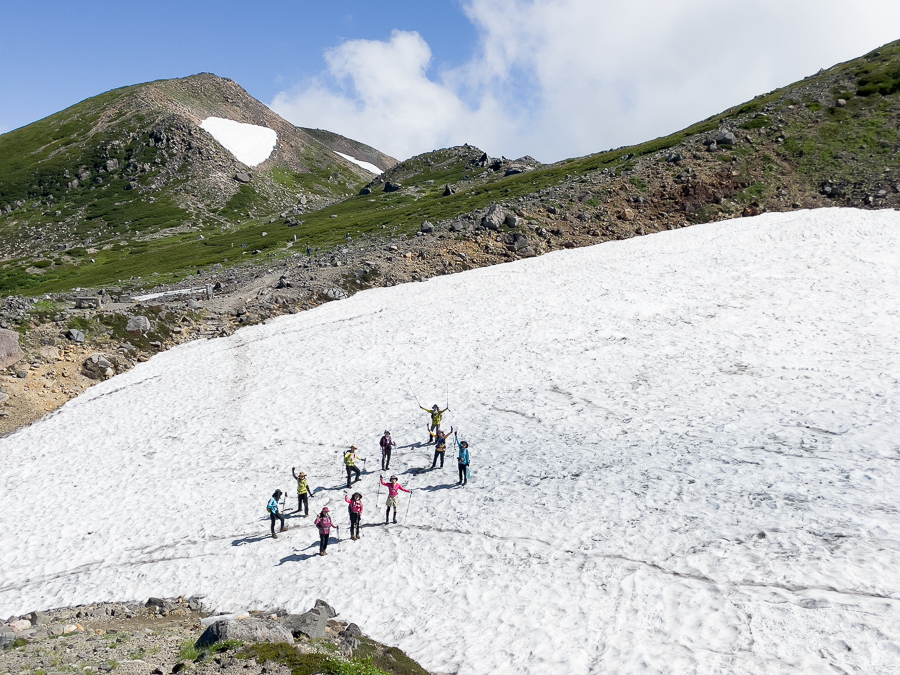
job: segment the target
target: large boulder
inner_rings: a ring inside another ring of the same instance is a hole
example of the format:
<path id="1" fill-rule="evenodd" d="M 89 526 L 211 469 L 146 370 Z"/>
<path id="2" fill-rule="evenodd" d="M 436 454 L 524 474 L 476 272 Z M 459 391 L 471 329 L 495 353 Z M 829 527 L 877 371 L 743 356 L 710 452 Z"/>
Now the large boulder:
<path id="1" fill-rule="evenodd" d="M 325 631 L 329 617 L 329 611 L 324 607 L 317 607 L 300 615 L 288 615 L 282 618 L 282 624 L 290 631 L 292 635 L 297 637 L 304 635 L 311 639 L 322 639 L 325 635 Z"/>
<path id="2" fill-rule="evenodd" d="M 482 220 L 482 225 L 490 230 L 496 231 L 500 231 L 501 227 L 504 223 L 507 215 L 504 209 L 498 205 L 492 205 L 489 210 Z"/>
<path id="3" fill-rule="evenodd" d="M 293 636 L 290 630 L 280 622 L 273 620 L 252 617 L 240 620 L 226 620 L 218 621 L 208 626 L 196 643 L 197 649 L 203 649 L 222 641 L 229 640 L 240 640 L 244 642 L 265 642 L 293 644 Z M 325 637 L 323 632 L 321 637 Z"/>
<path id="4" fill-rule="evenodd" d="M 126 327 L 126 331 L 134 335 L 144 334 L 150 331 L 151 327 L 150 321 L 146 316 L 138 315 L 129 318 Z"/>
<path id="5" fill-rule="evenodd" d="M 6 368 L 16 363 L 23 358 L 24 354 L 19 347 L 19 334 L 13 330 L 0 329 L 0 368 Z"/>

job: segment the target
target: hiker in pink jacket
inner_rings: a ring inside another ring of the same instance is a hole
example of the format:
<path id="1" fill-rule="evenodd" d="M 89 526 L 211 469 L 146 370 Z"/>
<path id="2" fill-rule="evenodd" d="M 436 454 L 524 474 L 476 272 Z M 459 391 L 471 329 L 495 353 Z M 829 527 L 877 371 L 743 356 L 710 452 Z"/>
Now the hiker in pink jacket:
<path id="1" fill-rule="evenodd" d="M 320 556 L 326 555 L 326 551 L 330 534 L 331 527 L 340 528 L 334 524 L 330 516 L 328 507 L 324 507 L 316 519 L 315 524 L 318 529 L 320 537 Z"/>
<path id="2" fill-rule="evenodd" d="M 400 490 L 408 493 L 412 493 L 400 485 L 396 476 L 391 476 L 390 483 L 385 483 L 382 476 L 380 476 L 381 484 L 387 487 L 388 491 L 387 506 L 385 524 L 389 522 L 391 508 L 394 509 L 393 523 L 397 524 L 397 508 L 399 500 L 398 494 Z"/>
<path id="3" fill-rule="evenodd" d="M 363 510 L 362 495 L 357 492 L 352 495 L 352 499 L 347 496 L 346 490 L 344 493 L 345 501 L 349 504 L 348 509 L 350 520 L 350 524 L 351 540 L 358 540 L 360 537 L 359 532 Z"/>

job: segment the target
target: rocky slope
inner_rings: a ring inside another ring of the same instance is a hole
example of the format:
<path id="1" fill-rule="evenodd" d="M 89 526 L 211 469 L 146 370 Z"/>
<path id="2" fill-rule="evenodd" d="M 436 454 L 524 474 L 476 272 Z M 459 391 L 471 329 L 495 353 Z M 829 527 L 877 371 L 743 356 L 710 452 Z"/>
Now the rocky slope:
<path id="1" fill-rule="evenodd" d="M 292 615 L 280 610 L 253 611 L 217 618 L 198 598 L 150 599 L 144 603 L 105 603 L 35 612 L 0 623 L 0 673 L 46 675 L 77 672 L 158 675 L 181 672 L 298 675 L 313 673 L 384 675 L 428 675 L 426 671 L 399 650 L 368 639 L 355 624 L 337 621 L 335 612 L 326 602 L 316 601 L 316 607 L 301 615 Z"/>

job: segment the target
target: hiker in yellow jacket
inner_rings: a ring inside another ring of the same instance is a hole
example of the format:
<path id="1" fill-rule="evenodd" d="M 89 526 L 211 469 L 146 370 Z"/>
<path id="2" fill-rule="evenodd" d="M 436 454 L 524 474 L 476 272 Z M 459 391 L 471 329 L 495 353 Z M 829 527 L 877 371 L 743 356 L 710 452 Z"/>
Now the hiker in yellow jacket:
<path id="1" fill-rule="evenodd" d="M 449 407 L 442 410 L 439 408 L 438 404 L 434 404 L 430 410 L 422 406 L 419 407 L 431 416 L 431 422 L 428 429 L 429 433 L 429 438 L 427 442 L 429 445 L 435 436 L 440 427 L 443 413 L 448 411 Z"/>
<path id="2" fill-rule="evenodd" d="M 351 475 L 355 472 L 355 478 L 352 482 L 359 482 L 361 471 L 356 465 L 357 460 L 365 461 L 365 458 L 357 457 L 356 452 L 358 447 L 351 445 L 349 450 L 344 454 L 344 462 L 347 473 L 347 488 L 351 487 Z"/>

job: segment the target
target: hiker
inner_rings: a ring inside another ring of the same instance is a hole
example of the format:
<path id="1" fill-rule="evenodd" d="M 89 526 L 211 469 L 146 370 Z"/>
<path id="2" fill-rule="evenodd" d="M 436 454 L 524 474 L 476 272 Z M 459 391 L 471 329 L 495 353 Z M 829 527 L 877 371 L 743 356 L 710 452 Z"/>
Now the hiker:
<path id="1" fill-rule="evenodd" d="M 311 493 L 307 480 L 306 474 L 301 471 L 298 475 L 295 471 L 295 467 L 292 467 L 292 475 L 297 481 L 298 503 L 297 512 L 304 510 L 304 517 L 308 517 L 309 513 L 309 504 L 308 499 Z"/>
<path id="2" fill-rule="evenodd" d="M 351 539 L 356 540 L 360 538 L 359 532 L 363 510 L 362 495 L 357 492 L 353 493 L 352 498 L 348 497 L 346 491 L 344 493 L 345 500 L 348 504 L 348 510 L 349 514 Z"/>
<path id="3" fill-rule="evenodd" d="M 365 458 L 357 457 L 356 453 L 357 447 L 352 444 L 344 456 L 344 462 L 347 474 L 347 489 L 351 487 L 351 476 L 355 471 L 355 478 L 352 482 L 358 482 L 360 479 L 361 472 L 356 465 L 357 460 L 365 461 Z"/>
<path id="4" fill-rule="evenodd" d="M 430 410 L 421 406 L 419 407 L 431 415 L 431 422 L 428 429 L 429 431 L 429 438 L 428 443 L 430 444 L 433 437 L 440 426 L 443 413 L 449 411 L 449 406 L 443 410 L 439 409 L 438 404 L 434 404 Z"/>
<path id="5" fill-rule="evenodd" d="M 459 480 L 457 484 L 465 485 L 467 483 L 469 471 L 469 462 L 470 464 L 468 445 L 467 441 L 459 441 L 457 433 L 453 432 L 459 450 L 458 458 Z"/>
<path id="6" fill-rule="evenodd" d="M 280 519 L 280 531 L 284 532 L 287 528 L 284 517 L 279 511 L 279 504 L 282 494 L 281 490 L 276 490 L 269 501 L 267 507 L 271 521 L 271 537 L 277 539 L 277 535 L 275 532 L 275 527 L 276 519 Z"/>
<path id="7" fill-rule="evenodd" d="M 390 483 L 385 483 L 382 476 L 380 476 L 381 484 L 385 486 L 388 491 L 387 506 L 385 520 L 385 524 L 388 524 L 391 510 L 392 507 L 394 510 L 393 523 L 397 524 L 397 508 L 399 500 L 399 491 L 401 490 L 411 494 L 411 490 L 407 490 L 399 484 L 397 476 L 391 476 Z"/>
<path id="8" fill-rule="evenodd" d="M 396 444 L 393 440 L 389 431 L 386 429 L 383 436 L 380 440 L 380 445 L 382 453 L 382 471 L 389 470 L 389 464 L 390 462 L 392 449 Z"/>
<path id="9" fill-rule="evenodd" d="M 435 469 L 438 459 L 440 459 L 440 466 L 442 470 L 444 467 L 444 463 L 446 447 L 446 440 L 448 435 L 454 433 L 452 426 L 450 432 L 447 434 L 438 428 L 435 438 L 435 450 L 433 462 L 431 469 Z"/>
<path id="10" fill-rule="evenodd" d="M 334 527 L 339 530 L 339 526 L 334 524 L 330 516 L 328 507 L 324 507 L 314 522 L 319 531 L 320 539 L 320 556 L 326 555 L 326 551 L 330 534 L 330 529 Z"/>

